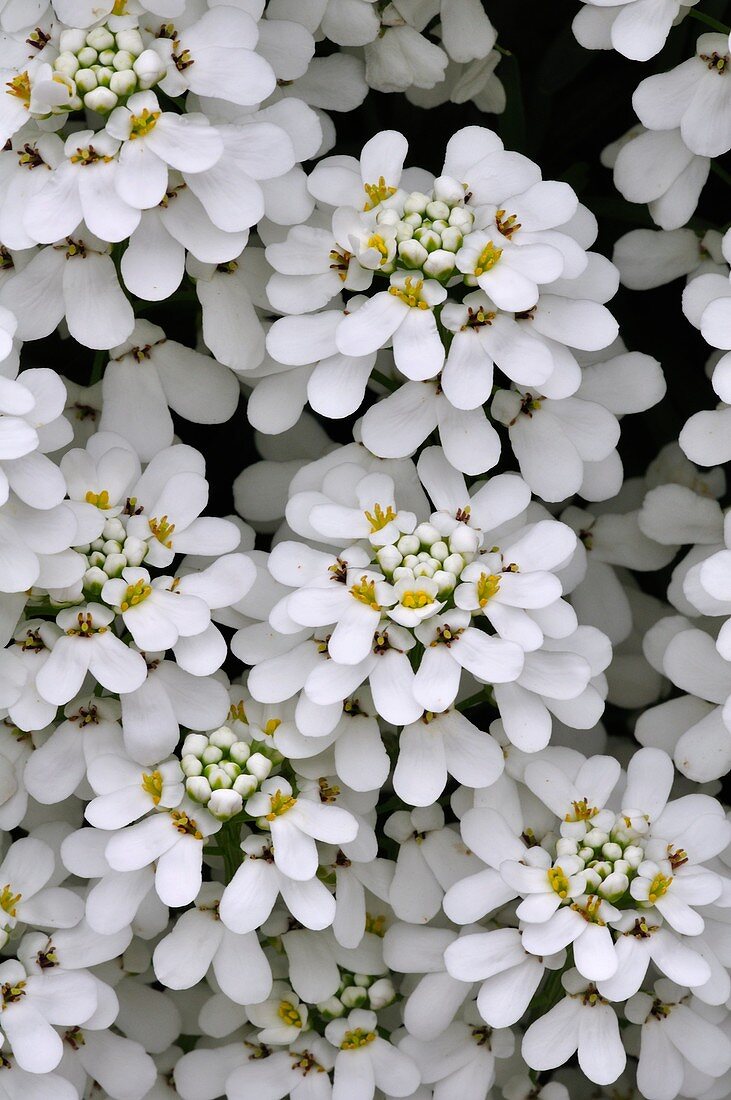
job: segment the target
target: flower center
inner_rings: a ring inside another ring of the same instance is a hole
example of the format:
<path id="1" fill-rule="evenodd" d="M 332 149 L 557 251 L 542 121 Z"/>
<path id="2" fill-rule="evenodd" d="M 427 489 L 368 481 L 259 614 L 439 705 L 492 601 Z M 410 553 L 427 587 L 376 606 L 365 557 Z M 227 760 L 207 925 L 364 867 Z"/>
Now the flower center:
<path id="1" fill-rule="evenodd" d="M 296 1008 L 288 1001 L 281 1001 L 277 1011 L 279 1018 L 286 1024 L 298 1028 L 302 1028 L 302 1019 Z"/>
<path id="2" fill-rule="evenodd" d="M 651 882 L 648 894 L 648 900 L 653 903 L 666 894 L 673 880 L 672 877 L 664 875 L 659 872 Z"/>
<path id="3" fill-rule="evenodd" d="M 76 636 L 82 638 L 90 638 L 97 634 L 105 633 L 108 627 L 94 627 L 92 613 L 78 613 L 77 618 L 78 627 L 70 628 L 65 632 L 69 636 Z"/>
<path id="4" fill-rule="evenodd" d="M 405 607 L 411 609 L 420 609 L 434 603 L 434 598 L 427 592 L 423 590 L 410 590 L 403 593 L 401 600 L 401 604 Z"/>
<path id="5" fill-rule="evenodd" d="M 564 819 L 567 822 L 572 822 L 585 821 L 590 819 L 598 813 L 598 808 L 588 806 L 586 798 L 572 803 L 573 813 L 567 813 Z"/>
<path id="6" fill-rule="evenodd" d="M 157 770 L 151 773 L 143 773 L 141 787 L 152 799 L 154 805 L 158 805 L 161 799 L 163 787 L 163 779 L 161 773 Z"/>
<path id="7" fill-rule="evenodd" d="M 160 519 L 154 518 L 148 519 L 148 525 L 153 536 L 163 545 L 168 549 L 172 549 L 172 543 L 171 536 L 175 529 L 175 523 L 168 523 L 168 515 L 163 515 Z"/>
<path id="8" fill-rule="evenodd" d="M 496 225 L 500 233 L 508 239 L 511 239 L 512 235 L 521 228 L 521 224 L 517 222 L 517 218 L 516 214 L 506 215 L 506 209 L 498 209 L 495 215 Z"/>
<path id="9" fill-rule="evenodd" d="M 131 608 L 138 605 L 148 598 L 152 592 L 152 587 L 142 579 L 139 579 L 133 584 L 128 585 L 121 607 L 123 613 Z"/>
<path id="10" fill-rule="evenodd" d="M 560 867 L 551 867 L 547 873 L 547 877 L 553 891 L 562 899 L 568 898 L 569 889 L 569 881 Z"/>
<path id="11" fill-rule="evenodd" d="M 109 497 L 109 493 L 107 490 L 103 490 L 98 493 L 94 493 L 93 491 L 88 491 L 85 495 L 85 501 L 90 504 L 91 504 L 102 510 L 106 510 L 111 507 Z"/>
<path id="12" fill-rule="evenodd" d="M 382 529 L 389 523 L 396 519 L 396 514 L 391 505 L 388 505 L 385 512 L 379 502 L 374 505 L 373 512 L 365 511 L 364 515 L 371 527 L 371 531 L 375 532 Z"/>
<path id="13" fill-rule="evenodd" d="M 479 256 L 474 271 L 475 276 L 479 276 L 495 267 L 502 254 L 503 249 L 496 246 L 490 240 L 485 246 Z"/>
<path id="14" fill-rule="evenodd" d="M 99 154 L 92 145 L 85 147 L 78 147 L 75 153 L 71 155 L 70 159 L 71 163 L 84 167 L 100 162 L 104 163 L 108 163 L 112 161 L 113 157 L 106 155 Z"/>
<path id="15" fill-rule="evenodd" d="M 477 595 L 480 608 L 484 607 L 496 594 L 499 590 L 501 581 L 500 575 L 482 573 L 477 582 Z"/>
<path id="16" fill-rule="evenodd" d="M 21 100 L 26 109 L 29 107 L 31 93 L 29 73 L 24 71 L 6 83 L 6 87 L 9 89 L 8 94 Z"/>
<path id="17" fill-rule="evenodd" d="M 198 829 L 197 823 L 185 813 L 181 811 L 172 811 L 170 815 L 176 830 L 183 835 L 190 835 L 199 840 L 203 839 L 201 832 Z"/>
<path id="18" fill-rule="evenodd" d="M 14 894 L 10 885 L 6 884 L 0 892 L 0 908 L 8 914 L 11 918 L 16 918 L 16 907 L 22 896 L 20 893 Z"/>
<path id="19" fill-rule="evenodd" d="M 360 584 L 351 585 L 350 591 L 354 598 L 360 602 L 368 606 L 375 611 L 380 611 L 381 608 L 377 601 L 375 591 L 375 581 L 362 576 Z"/>
<path id="20" fill-rule="evenodd" d="M 380 176 L 378 182 L 374 184 L 364 184 L 364 190 L 367 196 L 367 200 L 363 208 L 364 211 L 369 211 L 396 193 L 397 187 L 387 186 L 384 176 Z"/>
<path id="21" fill-rule="evenodd" d="M 297 801 L 295 797 L 287 794 L 278 789 L 274 793 L 271 797 L 270 802 L 270 812 L 265 815 L 267 821 L 272 821 L 285 814 L 295 806 Z"/>
<path id="22" fill-rule="evenodd" d="M 161 115 L 161 111 L 151 111 L 146 107 L 137 115 L 132 115 L 130 122 L 130 141 L 145 136 L 155 128 L 157 121 Z"/>
<path id="23" fill-rule="evenodd" d="M 340 1050 L 355 1050 L 366 1046 L 374 1041 L 377 1037 L 375 1032 L 370 1031 L 366 1031 L 362 1028 L 355 1028 L 346 1032 L 340 1045 Z"/>
<path id="24" fill-rule="evenodd" d="M 429 309 L 429 305 L 421 296 L 421 292 L 424 284 L 422 280 L 418 280 L 408 276 L 402 286 L 389 286 L 389 293 L 398 298 L 411 308 L 417 308 L 423 310 Z"/>

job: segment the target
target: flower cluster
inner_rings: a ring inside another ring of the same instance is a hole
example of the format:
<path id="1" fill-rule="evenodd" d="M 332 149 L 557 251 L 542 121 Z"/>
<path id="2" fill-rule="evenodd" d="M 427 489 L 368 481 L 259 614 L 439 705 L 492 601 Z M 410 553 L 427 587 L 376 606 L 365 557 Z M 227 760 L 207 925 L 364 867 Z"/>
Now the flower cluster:
<path id="1" fill-rule="evenodd" d="M 704 22 L 694 57 L 642 79 L 633 101 L 641 126 L 604 149 L 623 201 L 647 204 L 652 222 L 621 236 L 609 261 L 576 164 L 548 180 L 526 153 L 516 55 L 499 42 L 489 3 L 470 0 L 0 0 L 0 1096 L 15 1100 L 424 1100 L 722 1100 L 731 1093 L 731 818 L 720 782 L 731 768 L 731 543 L 722 464 L 730 459 L 731 230 L 692 217 L 715 160 L 731 149 L 729 31 L 696 0 L 584 0 L 572 23 L 578 44 L 645 62 Z M 661 363 L 623 339 L 608 305 L 618 288 L 648 290 L 683 276 L 682 313 L 713 350 L 707 370 L 720 408 L 693 410 L 677 441 L 647 432 L 653 460 L 624 478 L 621 418 L 651 410 L 666 393 Z M 372 91 L 411 110 L 425 125 L 344 139 L 330 115 L 356 111 Z M 466 114 L 441 145 L 427 121 L 452 103 Z M 539 69 L 539 89 L 561 70 L 564 42 Z M 482 117 L 506 113 L 497 133 Z"/>

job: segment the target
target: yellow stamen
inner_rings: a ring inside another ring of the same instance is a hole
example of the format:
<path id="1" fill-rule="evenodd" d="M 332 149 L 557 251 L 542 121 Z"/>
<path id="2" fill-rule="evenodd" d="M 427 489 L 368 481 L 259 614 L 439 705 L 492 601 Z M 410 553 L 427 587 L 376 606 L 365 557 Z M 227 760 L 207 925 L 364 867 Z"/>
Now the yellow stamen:
<path id="1" fill-rule="evenodd" d="M 407 305 L 412 308 L 417 308 L 423 310 L 427 310 L 430 308 L 428 303 L 421 298 L 421 292 L 424 284 L 422 280 L 418 280 L 407 276 L 403 286 L 389 286 L 389 293 L 397 297 Z"/>
<path id="2" fill-rule="evenodd" d="M 286 1024 L 298 1028 L 302 1028 L 302 1020 L 300 1014 L 290 1002 L 286 1001 L 281 1001 L 277 1011 L 279 1018 Z"/>
<path id="3" fill-rule="evenodd" d="M 151 532 L 158 541 L 168 549 L 172 549 L 172 541 L 170 537 L 173 533 L 175 529 L 175 524 L 169 523 L 167 515 L 163 515 L 159 521 L 157 518 L 152 518 L 147 521 Z"/>
<path id="4" fill-rule="evenodd" d="M 346 1032 L 340 1045 L 340 1050 L 355 1050 L 366 1046 L 374 1041 L 377 1037 L 375 1032 L 367 1032 L 361 1028 L 356 1028 Z"/>
<path id="5" fill-rule="evenodd" d="M 666 876 L 659 872 L 655 877 L 650 885 L 648 896 L 648 900 L 654 904 L 660 898 L 666 894 L 673 880 L 672 876 Z"/>
<path id="6" fill-rule="evenodd" d="M 499 575 L 482 573 L 477 582 L 477 596 L 480 607 L 485 607 L 490 600 L 494 597 L 499 590 L 501 579 Z"/>
<path id="7" fill-rule="evenodd" d="M 277 790 L 271 797 L 271 801 L 270 812 L 265 815 L 266 821 L 273 821 L 278 817 L 283 815 L 295 806 L 297 800 L 293 796 L 284 794 L 281 790 Z"/>
<path id="8" fill-rule="evenodd" d="M 500 259 L 503 249 L 496 247 L 490 240 L 483 249 L 478 258 L 476 266 L 473 273 L 478 276 L 492 269 Z"/>
<path id="9" fill-rule="evenodd" d="M 85 495 L 85 501 L 90 504 L 91 504 L 102 510 L 106 510 L 110 508 L 109 492 L 107 490 L 103 490 L 98 493 L 95 493 L 90 490 Z"/>
<path id="10" fill-rule="evenodd" d="M 379 502 L 374 505 L 373 512 L 365 511 L 364 515 L 371 527 L 371 531 L 375 532 L 382 529 L 396 518 L 396 514 L 391 505 L 388 505 L 385 512 Z"/>
<path id="11" fill-rule="evenodd" d="M 367 200 L 363 208 L 364 211 L 369 211 L 391 196 L 396 193 L 397 187 L 387 186 L 384 176 L 380 176 L 377 184 L 364 184 L 364 190 L 367 196 Z"/>
<path id="12" fill-rule="evenodd" d="M 381 607 L 377 601 L 375 591 L 375 580 L 368 580 L 366 576 L 362 576 L 360 584 L 357 584 L 350 587 L 350 592 L 356 600 L 365 604 L 375 611 L 380 611 Z"/>
<path id="13" fill-rule="evenodd" d="M 23 105 L 27 108 L 29 107 L 31 93 L 29 73 L 25 71 L 6 83 L 6 87 L 10 90 L 6 93 L 23 101 Z"/>
<path id="14" fill-rule="evenodd" d="M 548 870 L 547 875 L 549 883 L 553 891 L 562 899 L 567 899 L 569 890 L 569 881 L 560 867 L 553 867 Z"/>
<path id="15" fill-rule="evenodd" d="M 145 136 L 151 132 L 156 125 L 161 113 L 160 111 L 151 111 L 147 108 L 143 108 L 139 115 L 132 115 L 130 122 L 130 140 Z"/>
<path id="16" fill-rule="evenodd" d="M 199 840 L 203 839 L 202 833 L 199 830 L 197 824 L 194 819 L 188 817 L 186 813 L 177 810 L 171 812 L 170 816 L 177 831 L 184 835 L 190 835 Z"/>
<path id="17" fill-rule="evenodd" d="M 0 892 L 0 908 L 6 912 L 12 918 L 16 918 L 16 907 L 22 896 L 20 893 L 14 894 L 10 885 L 6 884 Z"/>
<path id="18" fill-rule="evenodd" d="M 427 592 L 423 590 L 411 590 L 403 593 L 401 600 L 402 606 L 411 609 L 420 609 L 434 603 L 434 598 Z"/>
<path id="19" fill-rule="evenodd" d="M 124 598 L 120 606 L 122 611 L 125 612 L 131 608 L 138 605 L 148 598 L 152 592 L 152 587 L 141 578 L 133 584 L 128 585 Z"/>
<path id="20" fill-rule="evenodd" d="M 153 803 L 157 806 L 161 800 L 163 785 L 163 779 L 161 773 L 157 770 L 150 773 L 143 773 L 141 786 L 146 793 L 151 796 Z"/>

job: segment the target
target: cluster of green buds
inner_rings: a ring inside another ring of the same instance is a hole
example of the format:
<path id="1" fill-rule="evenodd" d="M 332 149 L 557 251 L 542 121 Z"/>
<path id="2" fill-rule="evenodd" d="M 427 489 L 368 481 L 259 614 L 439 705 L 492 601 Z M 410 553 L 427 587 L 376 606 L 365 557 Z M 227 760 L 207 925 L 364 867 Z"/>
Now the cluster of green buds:
<path id="1" fill-rule="evenodd" d="M 621 900 L 627 893 L 631 881 L 646 858 L 644 848 L 639 837 L 629 836 L 620 828 L 607 830 L 596 827 L 591 829 L 580 839 L 561 837 L 556 844 L 557 858 L 569 856 L 576 857 L 583 863 L 581 874 L 585 882 L 585 892 L 598 895 L 613 903 Z"/>
<path id="2" fill-rule="evenodd" d="M 380 235 L 386 243 L 388 255 L 378 270 L 384 274 L 390 274 L 398 269 L 422 272 L 424 276 L 446 283 L 455 271 L 455 257 L 462 245 L 464 237 L 473 229 L 474 213 L 465 206 L 465 187 L 449 177 L 441 177 L 436 180 L 431 194 L 413 192 L 405 196 L 403 203 L 393 204 L 387 201 L 375 216 L 375 233 L 371 241 Z"/>
<path id="3" fill-rule="evenodd" d="M 394 543 L 380 548 L 376 553 L 376 558 L 385 576 L 395 584 L 400 581 L 412 582 L 419 578 L 428 578 L 435 583 L 437 592 L 441 595 L 449 593 L 454 589 L 464 568 L 476 557 L 480 542 L 480 533 L 463 522 L 456 522 L 450 517 L 436 512 L 431 521 L 419 524 L 412 534 L 404 534 Z"/>
<path id="4" fill-rule="evenodd" d="M 327 1021 L 341 1017 L 356 1008 L 364 1008 L 377 1011 L 390 1005 L 396 1000 L 396 992 L 390 977 L 377 977 L 356 973 L 352 973 L 341 970 L 341 983 L 336 993 L 316 1006 L 318 1012 L 323 1019 Z"/>
<path id="5" fill-rule="evenodd" d="M 83 107 L 105 115 L 125 102 L 133 93 L 150 89 L 165 76 L 166 64 L 154 49 L 146 48 L 140 31 L 135 28 L 122 29 L 114 32 L 102 24 L 89 30 L 69 29 L 62 31 L 59 37 L 59 54 L 53 63 L 55 78 L 69 87 L 70 99 L 57 111 L 78 110 Z"/>
<path id="6" fill-rule="evenodd" d="M 270 774 L 274 765 L 273 754 L 267 755 L 265 751 L 252 751 L 252 745 L 238 738 L 230 727 L 224 726 L 210 733 L 190 733 L 186 737 L 181 750 L 181 767 L 186 777 L 185 784 L 187 794 L 194 801 L 206 807 L 217 820 L 226 821 L 242 811 L 244 801 L 250 797 Z"/>
<path id="7" fill-rule="evenodd" d="M 87 568 L 82 581 L 84 595 L 88 598 L 97 598 L 107 580 L 118 577 L 127 566 L 141 566 L 149 548 L 144 540 L 127 535 L 124 524 L 120 518 L 111 518 L 106 520 L 101 535 L 91 543 L 83 546 L 75 547 L 78 552 L 85 555 L 87 562 Z"/>

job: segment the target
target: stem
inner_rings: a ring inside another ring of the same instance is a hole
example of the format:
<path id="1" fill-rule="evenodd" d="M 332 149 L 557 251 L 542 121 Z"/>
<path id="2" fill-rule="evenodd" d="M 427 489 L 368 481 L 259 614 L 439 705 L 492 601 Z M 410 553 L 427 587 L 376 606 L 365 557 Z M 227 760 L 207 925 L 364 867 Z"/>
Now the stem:
<path id="1" fill-rule="evenodd" d="M 715 160 L 711 160 L 711 170 L 725 183 L 731 187 L 731 174 L 727 171 L 719 164 Z"/>
<path id="2" fill-rule="evenodd" d="M 109 357 L 108 352 L 103 350 L 99 350 L 95 354 L 89 384 L 90 387 L 102 379 L 105 367 Z"/>
<path id="3" fill-rule="evenodd" d="M 456 707 L 460 712 L 464 712 L 479 704 L 487 701 L 483 688 L 481 690 L 464 700 L 457 703 Z"/>
<path id="4" fill-rule="evenodd" d="M 390 378 L 378 370 L 375 369 L 371 371 L 371 379 L 377 382 L 387 389 L 392 392 L 399 388 L 398 384 L 395 380 Z"/>
<path id="5" fill-rule="evenodd" d="M 689 16 L 721 33 L 728 35 L 731 30 L 730 28 L 714 18 L 694 8 L 688 11 Z"/>

